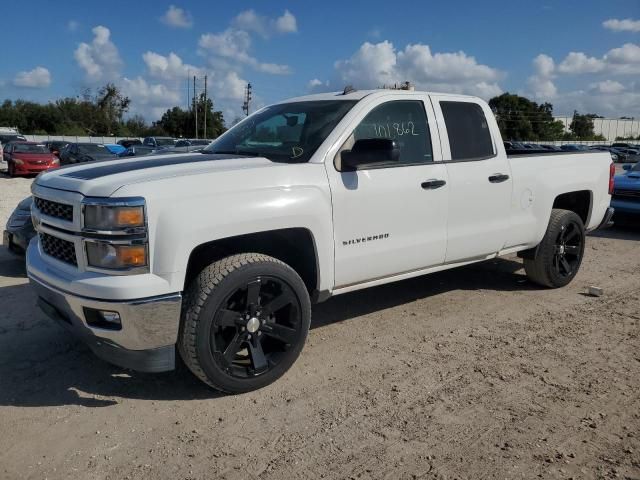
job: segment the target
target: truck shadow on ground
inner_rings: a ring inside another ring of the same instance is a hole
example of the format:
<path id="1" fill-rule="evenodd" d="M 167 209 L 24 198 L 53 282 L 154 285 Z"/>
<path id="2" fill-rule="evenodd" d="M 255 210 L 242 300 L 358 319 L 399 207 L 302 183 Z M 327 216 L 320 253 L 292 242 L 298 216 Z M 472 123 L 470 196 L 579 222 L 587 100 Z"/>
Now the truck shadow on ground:
<path id="1" fill-rule="evenodd" d="M 91 408 L 112 406 L 119 403 L 121 398 L 172 401 L 216 398 L 221 396 L 195 378 L 180 361 L 176 371 L 159 374 L 147 374 L 128 371 L 111 365 L 95 357 L 89 349 L 47 318 L 35 306 L 35 297 L 27 283 L 0 288 L 0 299 L 7 307 L 0 315 L 0 399 L 0 405 L 26 407 L 77 405 Z M 521 271 L 522 262 L 505 259 L 496 259 L 484 263 L 416 278 L 340 296 L 314 307 L 312 329 L 347 320 L 376 311 L 408 303 L 453 290 L 529 290 L 538 288 L 526 280 Z M 19 270 L 13 261 L 0 262 L 0 276 Z"/>
<path id="2" fill-rule="evenodd" d="M 596 231 L 589 234 L 591 236 L 605 238 L 624 240 L 631 240 L 640 241 L 640 225 L 637 226 L 629 224 L 625 224 L 623 225 L 616 225 L 613 227 Z"/>

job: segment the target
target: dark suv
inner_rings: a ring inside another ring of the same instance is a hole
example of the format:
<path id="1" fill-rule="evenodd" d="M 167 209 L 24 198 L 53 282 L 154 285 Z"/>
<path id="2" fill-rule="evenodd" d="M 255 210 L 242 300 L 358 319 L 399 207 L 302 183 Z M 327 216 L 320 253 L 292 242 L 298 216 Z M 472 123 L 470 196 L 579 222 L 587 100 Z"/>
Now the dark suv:
<path id="1" fill-rule="evenodd" d="M 175 146 L 175 140 L 170 137 L 146 137 L 143 141 L 143 146 L 149 146 L 155 148 L 167 148 Z"/>

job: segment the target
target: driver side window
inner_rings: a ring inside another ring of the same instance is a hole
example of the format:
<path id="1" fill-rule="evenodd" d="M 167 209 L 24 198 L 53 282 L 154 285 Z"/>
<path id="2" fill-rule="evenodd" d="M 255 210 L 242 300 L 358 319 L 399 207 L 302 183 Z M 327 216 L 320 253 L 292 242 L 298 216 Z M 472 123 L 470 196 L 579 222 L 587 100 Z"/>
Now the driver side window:
<path id="1" fill-rule="evenodd" d="M 388 166 L 398 166 L 429 163 L 433 161 L 433 157 L 429 127 L 424 107 L 423 102 L 418 100 L 399 100 L 385 103 L 376 107 L 365 116 L 338 152 L 334 160 L 337 169 L 341 171 L 340 160 L 340 153 L 345 150 L 351 150 L 355 142 L 362 139 L 378 139 L 382 138 L 394 140 L 400 149 L 400 157 L 398 162 Z"/>

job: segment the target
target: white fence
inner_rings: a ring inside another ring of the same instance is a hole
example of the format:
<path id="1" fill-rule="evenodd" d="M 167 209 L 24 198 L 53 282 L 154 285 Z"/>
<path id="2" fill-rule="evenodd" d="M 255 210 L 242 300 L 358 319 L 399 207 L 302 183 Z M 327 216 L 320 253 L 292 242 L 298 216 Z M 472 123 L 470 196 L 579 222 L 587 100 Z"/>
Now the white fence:
<path id="1" fill-rule="evenodd" d="M 603 135 L 608 142 L 614 142 L 618 137 L 627 138 L 640 136 L 640 119 L 630 118 L 626 119 L 600 118 L 593 118 L 594 132 L 597 135 Z M 573 119 L 572 116 L 558 116 L 553 119 L 562 121 L 565 127 L 565 131 L 570 132 L 569 127 Z"/>
<path id="2" fill-rule="evenodd" d="M 71 143 L 77 143 L 82 142 L 82 143 L 113 144 L 117 143 L 119 140 L 128 139 L 138 139 L 142 141 L 142 138 L 134 137 L 97 136 L 93 137 L 89 136 L 80 136 L 58 135 L 25 135 L 24 136 L 28 141 L 41 142 L 52 140 L 56 140 L 65 141 Z"/>

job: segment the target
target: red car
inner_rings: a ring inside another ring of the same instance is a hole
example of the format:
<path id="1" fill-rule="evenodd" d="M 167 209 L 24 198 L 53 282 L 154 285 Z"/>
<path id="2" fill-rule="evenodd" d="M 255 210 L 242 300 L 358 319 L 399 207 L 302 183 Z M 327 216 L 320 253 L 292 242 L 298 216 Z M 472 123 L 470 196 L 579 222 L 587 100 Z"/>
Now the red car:
<path id="1" fill-rule="evenodd" d="M 58 158 L 50 152 L 46 145 L 35 142 L 11 142 L 4 147 L 3 158 L 8 167 L 8 172 L 10 176 L 37 174 L 52 168 L 56 168 L 60 166 L 60 162 Z"/>

